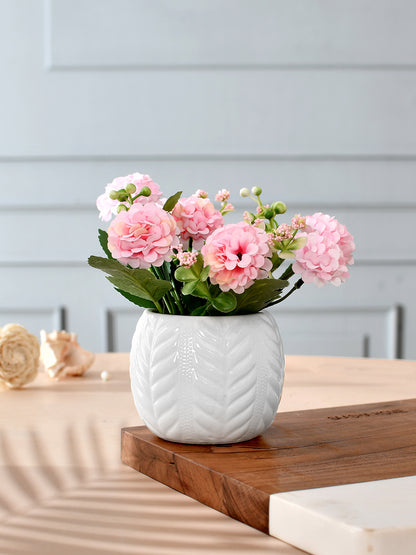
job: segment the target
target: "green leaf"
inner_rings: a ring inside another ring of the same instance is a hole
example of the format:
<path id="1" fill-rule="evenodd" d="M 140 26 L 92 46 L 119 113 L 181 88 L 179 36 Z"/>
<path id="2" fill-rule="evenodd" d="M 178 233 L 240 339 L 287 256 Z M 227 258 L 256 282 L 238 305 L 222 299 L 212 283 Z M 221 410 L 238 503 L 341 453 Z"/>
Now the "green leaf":
<path id="1" fill-rule="evenodd" d="M 209 303 L 206 303 L 206 304 L 199 306 L 193 310 L 192 309 L 191 315 L 194 316 L 201 316 L 205 314 L 208 307 L 209 307 Z"/>
<path id="2" fill-rule="evenodd" d="M 203 256 L 199 253 L 196 261 L 191 267 L 187 268 L 183 266 L 178 267 L 175 273 L 175 278 L 179 281 L 185 282 L 190 281 L 197 279 L 201 279 L 201 275 L 204 273 Z"/>
<path id="3" fill-rule="evenodd" d="M 307 237 L 305 236 L 301 236 L 303 237 L 299 237 L 293 240 L 290 245 L 290 250 L 297 250 L 302 248 L 306 245 L 307 241 Z"/>
<path id="4" fill-rule="evenodd" d="M 175 279 L 186 284 L 182 287 L 182 293 L 185 295 L 191 295 L 202 298 L 208 299 L 212 298 L 209 285 L 206 280 L 209 272 L 209 267 L 204 268 L 204 262 L 201 253 L 199 253 L 196 262 L 189 268 L 181 266 L 178 267 L 175 272 Z"/>
<path id="5" fill-rule="evenodd" d="M 271 271 L 272 272 L 274 272 L 283 262 L 283 260 L 279 257 L 277 252 L 274 252 L 271 258 L 272 263 L 273 265 Z"/>
<path id="6" fill-rule="evenodd" d="M 183 266 L 179 266 L 176 270 L 174 276 L 175 274 L 175 279 L 179 281 L 184 282 L 194 281 L 197 278 L 191 268 L 187 268 Z"/>
<path id="7" fill-rule="evenodd" d="M 206 304 L 206 299 L 201 298 L 191 295 L 182 295 L 181 300 L 185 310 L 185 314 L 192 314 L 193 311 L 197 309 L 201 306 Z"/>
<path id="8" fill-rule="evenodd" d="M 208 265 L 203 268 L 200 274 L 200 278 L 199 278 L 202 282 L 206 281 L 209 275 L 210 266 Z"/>
<path id="9" fill-rule="evenodd" d="M 109 281 L 118 288 L 133 295 L 153 302 L 157 301 L 165 295 L 172 287 L 169 281 L 158 279 L 148 270 L 142 269 L 134 269 L 128 268 L 115 259 L 110 260 L 100 257 L 90 256 L 88 260 L 89 265 L 102 271 L 110 275 Z"/>
<path id="10" fill-rule="evenodd" d="M 168 212 L 169 212 L 173 210 L 182 194 L 182 191 L 178 192 L 167 199 L 162 209 Z"/>
<path id="11" fill-rule="evenodd" d="M 194 280 L 192 281 L 188 281 L 183 285 L 182 290 L 183 295 L 191 295 L 198 285 L 198 280 Z"/>
<path id="12" fill-rule="evenodd" d="M 149 275 L 153 277 L 153 281 L 145 279 L 138 280 L 132 276 L 125 275 L 107 276 L 107 279 L 116 287 L 124 291 L 133 295 L 153 302 L 157 301 L 165 295 L 171 288 L 171 284 L 164 280 L 160 280 L 156 278 L 149 273 Z"/>
<path id="13" fill-rule="evenodd" d="M 211 299 L 212 297 L 209 286 L 208 286 L 207 282 L 196 281 L 197 284 L 196 287 L 193 289 L 192 294 L 194 296 L 206 299 Z"/>
<path id="14" fill-rule="evenodd" d="M 237 300 L 235 295 L 230 291 L 228 292 L 222 292 L 216 297 L 212 300 L 212 304 L 214 308 L 221 312 L 227 313 L 232 311 L 236 308 L 237 304 Z"/>
<path id="15" fill-rule="evenodd" d="M 129 301 L 138 306 L 145 308 L 155 308 L 155 306 L 153 302 L 146 300 L 136 296 L 130 294 L 117 288 L 116 289 L 117 293 L 118 292 Z"/>
<path id="16" fill-rule="evenodd" d="M 104 252 L 107 256 L 109 259 L 113 259 L 113 257 L 108 247 L 108 234 L 105 230 L 98 229 L 98 236 L 99 242 Z"/>
<path id="17" fill-rule="evenodd" d="M 291 263 L 282 274 L 279 279 L 283 280 L 287 280 L 291 278 L 294 274 L 293 268 Z"/>
<path id="18" fill-rule="evenodd" d="M 248 289 L 246 289 L 243 293 L 236 295 L 237 301 L 237 306 L 234 312 L 235 314 L 254 313 L 258 312 L 267 306 L 271 302 L 278 299 L 281 295 L 282 290 L 289 285 L 289 281 L 278 279 L 272 279 L 266 278 L 255 281 Z"/>
<path id="19" fill-rule="evenodd" d="M 278 254 L 280 258 L 285 260 L 286 259 L 295 259 L 295 254 L 291 252 L 287 251 L 282 251 L 278 253 Z"/>

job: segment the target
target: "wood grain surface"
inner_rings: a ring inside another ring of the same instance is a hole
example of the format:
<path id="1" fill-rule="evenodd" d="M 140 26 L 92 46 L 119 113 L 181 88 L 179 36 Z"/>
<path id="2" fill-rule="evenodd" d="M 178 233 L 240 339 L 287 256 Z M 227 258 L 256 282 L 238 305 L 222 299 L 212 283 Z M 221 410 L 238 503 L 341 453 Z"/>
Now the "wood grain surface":
<path id="1" fill-rule="evenodd" d="M 231 445 L 213 445 L 209 446 L 178 444 L 161 440 L 144 427 L 123 428 L 122 433 L 122 461 L 137 470 L 205 504 L 266 533 L 269 526 L 269 495 L 280 492 L 407 476 L 416 474 L 416 399 L 280 413 L 266 433 L 248 442 Z"/>

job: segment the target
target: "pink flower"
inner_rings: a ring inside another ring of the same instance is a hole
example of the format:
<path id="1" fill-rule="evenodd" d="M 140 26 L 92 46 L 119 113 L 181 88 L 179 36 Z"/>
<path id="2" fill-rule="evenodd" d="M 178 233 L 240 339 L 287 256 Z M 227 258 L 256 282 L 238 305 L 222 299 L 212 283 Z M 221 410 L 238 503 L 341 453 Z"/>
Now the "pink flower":
<path id="1" fill-rule="evenodd" d="M 215 209 L 209 199 L 192 196 L 188 198 L 181 198 L 175 207 L 172 213 L 177 223 L 181 236 L 182 240 L 185 246 L 189 239 L 193 238 L 193 245 L 195 249 L 199 250 L 209 235 L 219 227 L 223 225 L 223 218 L 220 212 Z"/>
<path id="2" fill-rule="evenodd" d="M 205 266 L 210 266 L 209 276 L 212 284 L 218 284 L 222 291 L 227 291 L 231 289 L 237 293 L 241 293 L 253 284 L 254 280 L 268 277 L 267 273 L 272 267 L 272 262 L 268 257 L 271 253 L 266 232 L 261 229 L 251 226 L 245 222 L 234 224 L 229 224 L 213 232 L 208 238 L 201 250 Z"/>
<path id="3" fill-rule="evenodd" d="M 345 226 L 341 224 L 333 217 L 320 213 L 316 213 L 311 216 L 306 216 L 306 233 L 298 233 L 296 237 L 307 236 L 307 242 L 304 247 L 294 252 L 296 256 L 296 261 L 293 265 L 294 272 L 301 274 L 304 282 L 308 283 L 312 282 L 319 287 L 329 283 L 338 286 L 348 278 L 349 274 L 347 265 L 354 263 L 352 254 L 355 248 L 352 235 L 347 230 Z"/>
<path id="4" fill-rule="evenodd" d="M 282 240 L 289 239 L 292 237 L 293 233 L 293 228 L 287 224 L 282 224 L 278 226 L 278 227 L 275 231 L 277 241 L 278 240 Z"/>
<path id="5" fill-rule="evenodd" d="M 201 198 L 208 198 L 208 193 L 205 191 L 201 189 L 198 189 L 192 196 L 198 197 Z"/>
<path id="6" fill-rule="evenodd" d="M 177 246 L 177 256 L 176 254 L 180 266 L 183 266 L 187 268 L 191 267 L 197 260 L 198 252 L 196 251 L 183 251 L 182 245 Z"/>
<path id="7" fill-rule="evenodd" d="M 109 221 L 113 215 L 117 213 L 116 211 L 118 204 L 120 204 L 118 200 L 110 199 L 109 195 L 110 191 L 114 188 L 111 183 L 106 185 L 104 193 L 97 198 L 96 205 L 100 213 L 99 216 L 102 221 Z"/>
<path id="8" fill-rule="evenodd" d="M 259 227 L 257 228 L 265 229 L 265 220 L 261 218 L 256 218 L 252 224 L 250 224 L 254 226 L 255 227 Z"/>
<path id="9" fill-rule="evenodd" d="M 301 229 L 305 228 L 306 222 L 306 218 L 301 216 L 300 214 L 296 214 L 292 219 L 291 224 L 292 228 L 295 229 Z"/>
<path id="10" fill-rule="evenodd" d="M 117 200 L 113 200 L 109 196 L 110 191 L 124 189 L 129 183 L 133 183 L 136 187 L 136 192 L 132 196 L 136 196 L 145 185 L 151 190 L 151 195 L 147 197 L 143 196 L 138 197 L 134 202 L 144 204 L 151 202 L 157 202 L 160 198 L 162 194 L 158 185 L 152 181 L 149 175 L 144 175 L 137 172 L 123 177 L 117 177 L 110 183 L 106 185 L 105 192 L 97 198 L 96 206 L 100 212 L 99 216 L 102 221 L 109 221 L 113 214 L 117 214 L 117 206 L 120 204 L 124 204 L 128 206 L 127 202 L 121 203 Z"/>
<path id="11" fill-rule="evenodd" d="M 243 219 L 246 223 L 251 224 L 252 220 L 252 217 L 248 211 L 244 211 L 243 215 Z"/>
<path id="12" fill-rule="evenodd" d="M 157 204 L 153 203 L 143 204 L 134 204 L 128 211 L 124 211 L 117 215 L 108 229 L 108 247 L 113 256 L 123 264 L 136 268 L 148 268 L 152 265 L 161 266 L 164 261 L 170 261 L 173 255 L 172 249 L 177 247 L 179 242 L 176 233 L 176 224 L 174 218 Z"/>
<path id="13" fill-rule="evenodd" d="M 230 191 L 229 191 L 226 189 L 223 189 L 219 190 L 215 197 L 215 200 L 219 202 L 226 202 L 230 197 Z"/>

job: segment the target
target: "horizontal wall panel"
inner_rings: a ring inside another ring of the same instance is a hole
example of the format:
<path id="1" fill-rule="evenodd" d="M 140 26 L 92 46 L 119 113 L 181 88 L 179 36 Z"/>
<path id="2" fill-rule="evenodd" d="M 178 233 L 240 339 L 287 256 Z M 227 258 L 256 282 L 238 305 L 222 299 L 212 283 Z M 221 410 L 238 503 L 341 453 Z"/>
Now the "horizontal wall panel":
<path id="1" fill-rule="evenodd" d="M 284 200 L 291 211 L 297 211 L 300 203 L 319 209 L 327 207 L 351 206 L 372 209 L 385 206 L 387 210 L 396 207 L 416 207 L 416 160 L 320 160 L 296 159 L 290 160 L 268 159 L 223 159 L 219 158 L 190 160 L 185 158 L 159 160 L 133 158 L 126 160 L 33 160 L 0 162 L 0 189 L 2 193 L 2 208 L 16 206 L 22 202 L 26 207 L 71 206 L 93 207 L 97 196 L 103 192 L 105 185 L 115 177 L 139 171 L 150 174 L 167 196 L 178 190 L 184 190 L 184 196 L 192 194 L 199 187 L 214 195 L 220 187 L 231 189 L 233 202 L 240 202 L 239 191 L 241 187 L 262 186 L 265 200 Z"/>
<path id="2" fill-rule="evenodd" d="M 110 283 L 105 279 L 104 274 L 85 265 L 78 267 L 33 266 L 29 269 L 9 268 L 2 268 L 0 274 L 0 325 L 10 322 L 20 323 L 25 326 L 38 337 L 42 328 L 49 332 L 65 327 L 68 332 L 77 333 L 80 345 L 90 351 L 106 352 L 108 345 L 106 312 L 103 307 L 111 307 L 108 309 L 129 309 L 134 311 L 134 307 L 116 291 Z M 46 310 L 42 308 L 59 306 L 65 307 L 64 317 L 59 320 L 54 309 Z M 39 309 L 40 299 L 43 306 Z"/>
<path id="3" fill-rule="evenodd" d="M 182 0 L 152 0 L 88 0 L 50 0 L 46 5 L 49 29 L 46 57 L 52 68 L 113 68 L 143 66 L 223 66 L 292 64 L 353 65 L 378 64 L 416 64 L 414 25 L 416 9 L 410 2 L 382 0 L 375 5 L 371 0 L 333 1 L 324 0 L 287 2 L 283 0 Z"/>
<path id="4" fill-rule="evenodd" d="M 299 308 L 295 309 L 288 303 L 275 308 L 273 312 L 280 328 L 287 354 L 335 356 L 341 351 L 347 356 L 357 357 L 396 358 L 398 354 L 401 337 L 400 320 L 395 307 L 381 308 L 376 308 L 369 306 L 318 308 L 313 309 Z"/>
<path id="5" fill-rule="evenodd" d="M 7 324 L 13 323 L 18 324 L 26 328 L 29 332 L 33 334 L 40 340 L 40 329 L 50 331 L 57 329 L 61 330 L 65 328 L 66 323 L 66 312 L 64 308 L 58 307 L 54 308 L 46 307 L 8 307 L 6 306 L 0 306 L 0 329 Z M 9 303 L 13 302 L 10 298 Z"/>
<path id="6" fill-rule="evenodd" d="M 125 72 L 115 75 L 104 72 L 75 72 L 55 74 L 36 74 L 31 81 L 31 100 L 26 100 L 27 75 L 22 67 L 20 72 L 8 76 L 8 87 L 3 90 L 0 117 L 3 128 L 9 131 L 0 135 L 0 152 L 2 157 L 23 156 L 135 156 L 139 153 L 144 156 L 222 156 L 226 155 L 249 156 L 279 155 L 286 156 L 414 156 L 416 152 L 416 112 L 415 108 L 416 72 L 399 71 L 347 72 L 303 71 L 299 72 L 277 71 L 188 72 L 184 71 Z"/>
<path id="7" fill-rule="evenodd" d="M 14 209 L 10 209 L 1 213 L 0 224 L 0 236 L 8 237 L 13 229 L 13 240 L 3 242 L 0 254 L 0 263 L 30 266 L 34 264 L 67 264 L 72 263 L 85 264 L 90 254 L 102 254 L 98 243 L 97 234 L 98 226 L 107 230 L 108 224 L 99 222 L 96 210 L 72 210 L 66 209 L 52 210 L 29 210 L 24 212 Z M 408 210 L 404 216 L 401 210 L 391 210 L 386 214 L 385 210 L 361 211 L 338 209 L 328 211 L 344 224 L 354 236 L 357 248 L 355 256 L 357 261 L 416 261 L 416 253 L 414 246 L 414 223 L 416 219 L 416 209 Z M 300 204 L 293 210 L 281 217 L 281 222 L 289 223 L 292 216 L 299 211 L 305 215 L 309 211 Z M 226 216 L 228 224 L 242 220 L 242 209 Z M 389 230 L 400 230 L 400 239 L 395 231 L 386 233 L 381 231 L 383 223 L 387 225 Z M 239 206 L 245 206 L 240 201 Z"/>
<path id="8" fill-rule="evenodd" d="M 100 249 L 98 242 L 98 223 L 95 210 L 46 210 L 24 211 L 14 209 L 3 212 L 0 221 L 0 237 L 13 237 L 13 240 L 3 240 L 0 255 L 0 262 L 19 262 L 29 266 L 33 264 L 64 263 L 68 265 L 72 262 L 87 264 L 87 259 L 90 254 L 96 254 Z M 10 230 L 14 230 L 12 236 Z"/>
<path id="9" fill-rule="evenodd" d="M 314 328 L 307 330 L 305 325 L 304 331 L 292 331 L 284 330 L 283 338 L 285 354 L 292 355 L 317 356 L 339 356 L 339 352 L 344 354 L 342 356 L 358 358 L 361 357 L 367 357 L 368 348 L 367 350 L 368 341 L 367 336 L 363 333 L 355 332 L 345 335 L 341 332 L 335 332 L 329 333 L 322 331 L 315 331 Z M 381 358 L 388 358 L 384 349 L 378 349 L 375 356 Z M 330 320 L 333 328 L 339 324 L 339 320 Z"/>
<path id="10" fill-rule="evenodd" d="M 325 321 L 331 322 L 331 306 L 335 313 L 341 332 L 337 335 L 338 347 L 344 340 L 344 347 L 337 353 L 340 357 L 357 352 L 357 344 L 362 350 L 363 335 L 379 339 L 382 330 L 385 337 L 393 337 L 391 328 L 396 331 L 398 327 L 392 320 L 392 313 L 388 307 L 398 304 L 403 305 L 404 319 L 402 346 L 404 358 L 416 359 L 416 316 L 411 308 L 416 274 L 416 267 L 392 264 L 388 266 L 357 266 L 353 268 L 350 280 L 339 288 L 330 286 L 319 289 L 312 285 L 305 285 L 288 299 L 273 309 L 283 337 L 287 354 L 296 352 L 296 333 L 302 332 L 304 338 L 308 330 L 320 336 L 320 344 L 326 353 L 329 345 L 323 345 L 323 337 L 331 337 L 336 330 Z M 42 306 L 66 306 L 66 330 L 78 333 L 81 346 L 100 353 L 108 348 L 108 312 L 116 321 L 113 348 L 129 351 L 130 332 L 141 310 L 132 305 L 114 290 L 102 273 L 86 266 L 75 267 L 33 266 L 29 270 L 3 266 L 0 273 L 0 302 L 9 311 L 18 309 L 23 313 L 39 308 L 39 298 L 42 298 Z M 32 332 L 38 335 L 41 327 L 47 327 L 43 320 Z M 353 313 L 365 309 L 362 319 Z M 319 319 L 319 327 L 314 319 L 315 314 Z"/>
<path id="11" fill-rule="evenodd" d="M 106 311 L 106 327 L 105 334 L 107 342 L 107 351 L 112 352 L 123 352 L 130 351 L 133 335 L 139 318 L 143 311 L 144 310 L 133 306 L 129 308 L 111 309 Z"/>
<path id="12" fill-rule="evenodd" d="M 390 322 L 394 316 L 395 308 L 385 308 L 375 309 L 371 307 L 363 307 L 349 308 L 343 307 L 328 309 L 290 309 L 290 303 L 286 303 L 284 308 L 272 310 L 280 328 L 286 354 L 332 356 L 343 352 L 343 356 L 359 357 L 396 358 L 400 330 L 398 325 L 391 327 Z M 112 310 L 108 312 L 108 323 L 107 334 L 109 338 L 108 345 L 110 351 L 129 351 L 132 337 L 138 320 L 138 311 L 133 309 Z"/>

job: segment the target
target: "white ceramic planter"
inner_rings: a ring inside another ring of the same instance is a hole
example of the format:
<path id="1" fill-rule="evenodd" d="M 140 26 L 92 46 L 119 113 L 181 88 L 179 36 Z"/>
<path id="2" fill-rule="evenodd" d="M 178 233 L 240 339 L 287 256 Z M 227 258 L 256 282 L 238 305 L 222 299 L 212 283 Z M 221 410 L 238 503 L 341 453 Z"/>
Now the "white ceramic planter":
<path id="1" fill-rule="evenodd" d="M 271 424 L 277 411 L 282 389 L 284 373 L 284 357 L 281 338 L 274 318 L 267 312 L 249 315 L 202 317 L 163 315 L 146 310 L 139 320 L 133 337 L 130 361 L 131 387 L 137 410 L 147 427 L 159 437 L 174 442 L 204 444 L 235 443 L 248 440 L 264 432 Z"/>

